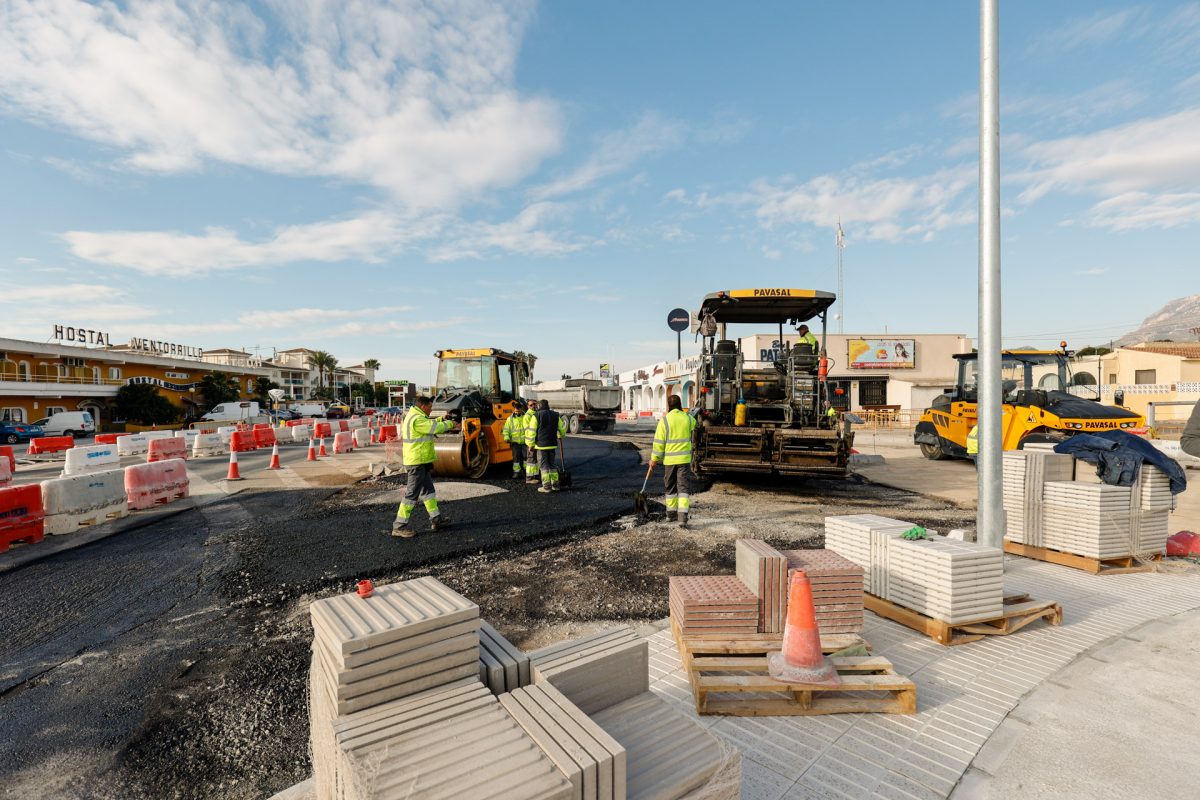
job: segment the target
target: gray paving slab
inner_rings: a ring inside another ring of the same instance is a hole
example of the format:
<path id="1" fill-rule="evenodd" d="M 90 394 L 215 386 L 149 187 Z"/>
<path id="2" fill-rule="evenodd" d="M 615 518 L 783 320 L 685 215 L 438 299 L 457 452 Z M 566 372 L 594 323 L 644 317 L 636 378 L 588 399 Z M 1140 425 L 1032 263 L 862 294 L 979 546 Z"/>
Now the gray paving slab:
<path id="1" fill-rule="evenodd" d="M 548 662 L 532 661 L 534 683 L 549 682 L 586 713 L 590 714 L 611 705 L 646 692 L 649 688 L 649 645 L 643 638 L 606 646 L 602 649 L 590 648 L 579 654 L 562 655 Z"/>
<path id="2" fill-rule="evenodd" d="M 531 681 L 530 657 L 511 643 L 486 621 L 481 620 L 480 637 L 481 659 L 485 652 L 494 663 L 502 667 L 503 684 L 498 687 L 492 684 L 493 691 L 508 691 L 528 685 Z"/>
<path id="3" fill-rule="evenodd" d="M 1015 634 L 946 649 L 910 629 L 866 613 L 863 634 L 876 653 L 888 658 L 918 684 L 918 714 L 910 716 L 859 714 L 817 718 L 762 718 L 702 717 L 699 722 L 743 752 L 743 796 L 752 796 L 751 776 L 775 775 L 764 795 L 791 798 L 945 798 L 960 785 L 956 798 L 1022 796 L 1015 787 L 1021 779 L 1015 763 L 1003 792 L 984 796 L 972 792 L 992 778 L 972 765 L 1018 703 L 1033 702 L 1030 710 L 1014 713 L 1015 724 L 1037 731 L 1053 701 L 1032 701 L 1049 685 L 1059 694 L 1099 670 L 1124 663 L 1133 646 L 1121 640 L 1096 649 L 1097 658 L 1079 659 L 1090 648 L 1128 634 L 1132 640 L 1144 635 L 1140 626 L 1200 607 L 1200 576 L 1151 573 L 1101 576 L 1022 558 L 1005 558 L 1005 594 L 1028 593 L 1036 600 L 1059 600 L 1065 608 L 1061 627 L 1038 623 Z M 680 711 L 693 701 L 669 631 L 652 636 L 653 692 Z M 1088 758 L 1081 754 L 1058 769 L 1083 771 Z M 1121 725 L 1140 724 L 1136 704 L 1120 718 Z M 1045 797 L 1091 797 L 1095 794 L 1054 794 L 1048 781 Z M 1042 743 L 1042 751 L 1051 755 L 1056 748 Z M 1152 796 L 1182 796 L 1165 790 Z M 1103 663 L 1106 651 L 1113 662 Z"/>

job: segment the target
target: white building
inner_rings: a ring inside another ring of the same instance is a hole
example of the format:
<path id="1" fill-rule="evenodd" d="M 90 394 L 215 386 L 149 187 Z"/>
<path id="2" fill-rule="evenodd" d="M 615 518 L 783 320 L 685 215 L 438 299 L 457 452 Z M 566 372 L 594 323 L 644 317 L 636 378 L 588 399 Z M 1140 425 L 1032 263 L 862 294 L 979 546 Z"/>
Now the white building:
<path id="1" fill-rule="evenodd" d="M 265 368 L 270 371 L 272 379 L 294 399 L 312 399 L 322 384 L 322 379 L 317 370 L 309 366 L 308 359 L 317 351 L 306 348 L 296 348 L 276 352 L 271 359 L 262 359 L 240 350 L 225 348 L 216 350 L 205 351 L 202 358 L 205 362 L 233 367 Z M 374 371 L 360 364 L 350 367 L 339 367 L 324 376 L 324 385 L 334 390 L 365 381 L 374 384 Z"/>
<path id="2" fill-rule="evenodd" d="M 842 393 L 835 396 L 835 405 L 853 410 L 887 407 L 902 409 L 925 409 L 935 397 L 954 384 L 956 373 L 954 354 L 971 352 L 972 340 L 963 334 L 830 334 L 827 339 L 827 352 L 830 360 L 829 379 L 833 390 L 841 389 Z M 624 410 L 660 412 L 665 410 L 668 395 L 679 394 L 686 408 L 696 400 L 695 374 L 701 357 L 694 355 L 678 360 L 656 362 L 640 368 L 619 373 L 617 382 L 625 391 Z M 781 351 L 779 333 L 742 336 L 740 343 L 747 367 L 758 367 L 775 360 Z M 798 336 L 784 335 L 784 342 L 796 343 Z"/>

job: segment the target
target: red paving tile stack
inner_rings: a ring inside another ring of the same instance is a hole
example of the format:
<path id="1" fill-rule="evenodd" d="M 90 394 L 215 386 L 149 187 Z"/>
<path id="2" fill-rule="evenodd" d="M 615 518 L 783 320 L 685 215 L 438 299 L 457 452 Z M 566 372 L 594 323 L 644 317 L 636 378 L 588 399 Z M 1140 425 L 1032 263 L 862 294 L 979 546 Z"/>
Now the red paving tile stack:
<path id="1" fill-rule="evenodd" d="M 864 569 L 848 559 L 831 550 L 824 549 L 782 551 L 787 560 L 789 582 L 792 573 L 797 570 L 805 570 L 811 584 L 818 627 L 822 633 L 841 633 L 860 632 L 863 627 L 863 609 Z"/>
<path id="2" fill-rule="evenodd" d="M 757 633 L 759 628 L 759 598 L 735 575 L 725 576 L 671 576 L 669 583 L 669 601 L 671 617 L 685 634 L 702 633 L 719 633 L 736 634 Z"/>
<path id="3" fill-rule="evenodd" d="M 763 541 L 751 539 L 740 539 L 735 542 L 736 575 L 747 588 L 759 599 L 759 632 L 770 633 L 782 632 L 786 616 L 788 581 L 787 560 L 783 554 Z"/>

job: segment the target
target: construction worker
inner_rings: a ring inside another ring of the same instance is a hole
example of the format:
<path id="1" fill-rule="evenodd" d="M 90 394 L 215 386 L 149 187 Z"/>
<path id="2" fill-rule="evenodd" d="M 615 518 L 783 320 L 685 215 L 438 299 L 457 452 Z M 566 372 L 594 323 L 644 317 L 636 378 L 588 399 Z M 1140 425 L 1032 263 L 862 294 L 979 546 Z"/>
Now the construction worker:
<path id="1" fill-rule="evenodd" d="M 537 484 L 539 480 L 539 471 L 535 451 L 537 424 L 537 400 L 528 401 L 528 407 L 522 418 L 524 426 L 524 441 L 526 453 L 525 468 L 526 484 Z"/>
<path id="2" fill-rule="evenodd" d="M 678 520 L 681 527 L 686 528 L 690 511 L 690 490 L 693 433 L 696 423 L 695 418 L 683 411 L 679 395 L 670 395 L 667 400 L 668 412 L 658 423 L 652 446 L 651 467 L 660 460 L 665 465 L 664 486 L 668 521 Z"/>
<path id="3" fill-rule="evenodd" d="M 416 534 L 409 526 L 412 514 L 419 499 L 423 502 L 429 516 L 433 530 L 441 530 L 449 525 L 449 519 L 439 511 L 432 474 L 435 452 L 434 441 L 436 434 L 456 431 L 459 423 L 444 418 L 436 419 L 430 417 L 433 402 L 429 397 L 422 395 L 417 398 L 402 422 L 401 431 L 403 463 L 407 471 L 407 482 L 405 494 L 400 504 L 392 529 L 392 535 L 410 539 Z"/>
<path id="4" fill-rule="evenodd" d="M 978 425 L 974 425 L 968 433 L 966 440 L 966 450 L 968 457 L 977 463 L 977 458 L 979 450 L 978 435 Z"/>
<path id="5" fill-rule="evenodd" d="M 809 327 L 805 324 L 800 324 L 797 329 L 798 335 L 798 340 L 797 344 L 806 344 L 810 345 L 814 354 L 819 354 L 820 350 L 818 340 L 816 336 L 810 332 Z"/>
<path id="6" fill-rule="evenodd" d="M 540 493 L 559 492 L 559 477 L 556 456 L 559 442 L 566 433 L 565 420 L 556 412 L 551 409 L 548 401 L 544 399 L 538 402 L 539 409 L 536 414 L 536 424 L 533 448 L 536 452 L 541 479 Z"/>
<path id="7" fill-rule="evenodd" d="M 512 478 L 520 480 L 525 479 L 526 463 L 525 430 L 524 415 L 527 405 L 523 400 L 517 399 L 514 403 L 514 410 L 512 415 L 506 420 L 502 429 L 502 434 L 504 441 L 508 442 L 512 451 Z"/>
<path id="8" fill-rule="evenodd" d="M 826 407 L 825 414 L 830 428 L 835 428 L 837 424 L 838 414 L 838 410 L 828 401 L 825 402 Z"/>

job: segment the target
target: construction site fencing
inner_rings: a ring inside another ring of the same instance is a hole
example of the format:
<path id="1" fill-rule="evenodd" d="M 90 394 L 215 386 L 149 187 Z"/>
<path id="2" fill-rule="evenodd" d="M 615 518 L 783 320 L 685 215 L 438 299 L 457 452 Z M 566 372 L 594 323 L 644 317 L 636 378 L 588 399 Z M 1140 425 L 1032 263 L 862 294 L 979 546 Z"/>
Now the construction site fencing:
<path id="1" fill-rule="evenodd" d="M 178 459 L 135 465 L 125 468 L 124 484 L 129 507 L 136 510 L 147 509 L 188 496 L 190 483 L 185 461 Z"/>
<path id="2" fill-rule="evenodd" d="M 125 471 L 119 468 L 94 473 L 64 477 L 41 482 L 41 488 L 45 517 L 45 533 L 55 535 L 68 534 L 76 531 L 81 527 L 123 517 L 128 515 L 128 502 L 125 490 Z"/>
<path id="3" fill-rule="evenodd" d="M 114 469 L 120 467 L 120 457 L 117 445 L 113 444 L 100 444 L 73 448 L 65 453 L 64 475 L 71 476 Z"/>
<path id="4" fill-rule="evenodd" d="M 877 409 L 875 410 L 857 410 L 843 413 L 853 414 L 863 421 L 852 423 L 852 430 L 882 431 L 901 430 L 910 430 L 914 428 L 924 413 L 924 409 Z"/>
<path id="5" fill-rule="evenodd" d="M 187 455 L 187 448 L 185 439 L 173 437 L 150 440 L 148 448 L 147 462 L 165 461 L 171 459 L 185 459 Z"/>

